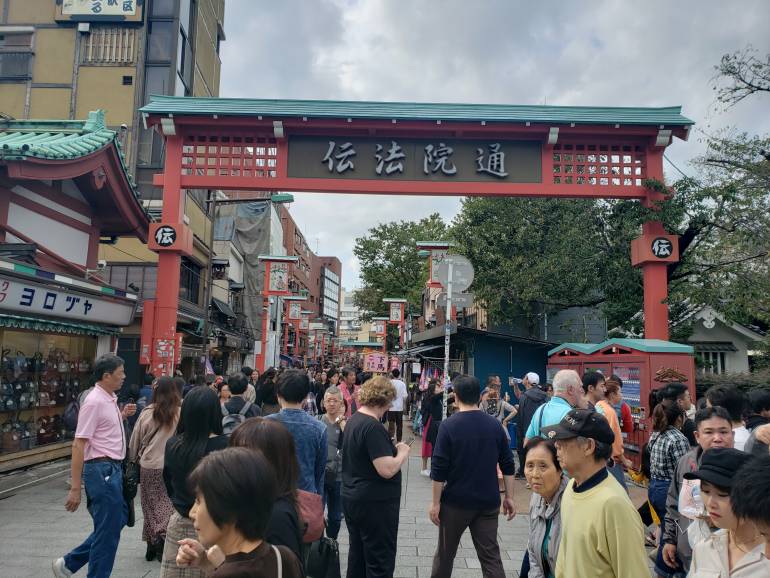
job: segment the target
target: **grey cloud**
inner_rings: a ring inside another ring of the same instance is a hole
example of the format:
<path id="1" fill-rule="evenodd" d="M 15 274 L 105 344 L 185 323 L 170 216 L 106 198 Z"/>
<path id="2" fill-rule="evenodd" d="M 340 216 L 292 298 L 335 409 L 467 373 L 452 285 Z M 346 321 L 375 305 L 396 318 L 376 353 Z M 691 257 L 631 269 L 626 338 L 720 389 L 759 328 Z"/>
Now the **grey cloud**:
<path id="1" fill-rule="evenodd" d="M 721 55 L 751 44 L 764 53 L 770 51 L 767 27 L 770 6 L 763 0 L 728 3 L 712 0 L 626 2 L 619 0 L 568 3 L 562 2 L 437 0 L 414 2 L 383 0 L 270 1 L 228 0 L 225 26 L 228 39 L 223 48 L 222 95 L 250 97 L 428 101 L 582 105 L 655 106 L 682 104 L 686 115 L 697 121 L 698 130 L 713 131 L 728 125 L 760 133 L 770 131 L 767 100 L 753 99 L 723 113 L 715 107 L 711 78 Z M 310 241 L 317 236 L 321 253 L 337 254 L 345 264 L 343 283 L 350 286 L 357 282 L 352 259 L 353 241 L 375 223 L 404 218 L 418 218 L 437 210 L 449 221 L 456 212 L 460 201 L 450 198 L 378 197 L 301 194 L 292 209 Z M 675 142 L 666 155 L 685 171 L 691 171 L 686 162 L 704 150 L 698 132 L 687 143 Z"/>

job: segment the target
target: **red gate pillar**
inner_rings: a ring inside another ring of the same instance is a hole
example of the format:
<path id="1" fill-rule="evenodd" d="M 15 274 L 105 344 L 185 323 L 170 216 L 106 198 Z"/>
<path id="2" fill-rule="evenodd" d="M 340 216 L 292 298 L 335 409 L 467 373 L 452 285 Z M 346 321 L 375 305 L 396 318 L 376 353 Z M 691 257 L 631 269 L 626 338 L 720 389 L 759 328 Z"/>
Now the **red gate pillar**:
<path id="1" fill-rule="evenodd" d="M 632 242 L 631 253 L 632 266 L 642 268 L 644 297 L 643 305 L 644 317 L 644 337 L 648 339 L 658 339 L 667 341 L 669 337 L 669 310 L 667 302 L 668 292 L 667 264 L 679 261 L 678 236 L 668 234 L 660 221 L 650 221 L 643 224 L 641 236 Z M 648 149 L 647 158 L 647 176 L 663 182 L 663 148 Z M 664 201 L 665 195 L 661 192 L 648 189 L 647 199 L 643 202 L 646 207 L 654 208 L 656 202 Z"/>
<path id="2" fill-rule="evenodd" d="M 269 264 L 265 262 L 264 265 L 265 269 L 263 283 L 263 291 L 262 295 L 263 303 L 261 323 L 261 346 L 260 353 L 257 357 L 255 364 L 261 374 L 268 368 L 266 360 L 269 328 L 269 319 L 271 310 L 269 292 Z"/>
<path id="3" fill-rule="evenodd" d="M 185 192 L 181 188 L 182 138 L 178 135 L 166 135 L 166 152 L 164 168 L 162 222 L 150 224 L 148 248 L 159 253 L 157 279 L 157 291 L 154 309 L 154 315 L 143 318 L 143 324 L 152 324 L 150 348 L 150 370 L 155 376 L 174 375 L 174 369 L 177 319 L 180 283 L 181 256 L 192 254 L 192 235 L 190 229 L 184 222 Z"/>

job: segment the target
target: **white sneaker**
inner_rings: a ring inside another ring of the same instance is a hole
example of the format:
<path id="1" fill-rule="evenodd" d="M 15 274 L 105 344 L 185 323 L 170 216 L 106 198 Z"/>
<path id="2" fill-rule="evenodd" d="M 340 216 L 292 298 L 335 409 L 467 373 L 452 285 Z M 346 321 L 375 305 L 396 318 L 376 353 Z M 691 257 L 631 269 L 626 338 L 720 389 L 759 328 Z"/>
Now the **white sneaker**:
<path id="1" fill-rule="evenodd" d="M 430 477 L 430 470 L 426 469 L 420 472 L 422 476 L 429 477 Z"/>
<path id="2" fill-rule="evenodd" d="M 52 567 L 53 573 L 56 578 L 68 578 L 72 577 L 73 573 L 66 567 L 65 562 L 63 556 L 53 562 Z"/>

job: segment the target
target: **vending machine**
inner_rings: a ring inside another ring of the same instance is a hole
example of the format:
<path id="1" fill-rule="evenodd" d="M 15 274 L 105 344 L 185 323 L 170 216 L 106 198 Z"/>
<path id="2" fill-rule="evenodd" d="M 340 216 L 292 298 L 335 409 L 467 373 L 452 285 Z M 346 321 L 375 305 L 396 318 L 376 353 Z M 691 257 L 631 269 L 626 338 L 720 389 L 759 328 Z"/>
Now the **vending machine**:
<path id="1" fill-rule="evenodd" d="M 565 343 L 548 352 L 547 378 L 550 383 L 557 371 L 564 369 L 573 369 L 581 375 L 590 370 L 599 371 L 608 378 L 612 375 L 618 376 L 623 382 L 622 392 L 623 400 L 630 406 L 634 423 L 633 432 L 624 439 L 626 455 L 639 468 L 641 461 L 641 449 L 647 441 L 651 432 L 650 414 L 654 408 L 651 393 L 669 383 L 678 382 L 688 386 L 692 399 L 695 400 L 695 379 L 694 350 L 691 346 L 659 340 L 621 338 L 608 340 L 598 344 L 574 343 Z"/>

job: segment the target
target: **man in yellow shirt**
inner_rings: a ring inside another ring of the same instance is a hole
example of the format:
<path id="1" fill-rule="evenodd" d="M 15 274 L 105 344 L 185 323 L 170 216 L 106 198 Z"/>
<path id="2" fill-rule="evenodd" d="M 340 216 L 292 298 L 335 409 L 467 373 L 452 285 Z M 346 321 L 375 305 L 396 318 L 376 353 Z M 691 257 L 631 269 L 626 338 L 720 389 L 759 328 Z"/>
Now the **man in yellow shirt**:
<path id="1" fill-rule="evenodd" d="M 614 435 L 606 419 L 593 410 L 575 409 L 565 415 L 558 425 L 543 428 L 544 437 L 555 441 L 559 461 L 562 467 L 573 476 L 563 494 L 561 509 L 562 532 L 556 567 L 556 578 L 650 578 L 644 546 L 644 533 L 641 519 L 626 493 L 614 477 L 610 476 L 606 468 L 607 459 L 611 458 Z"/>

